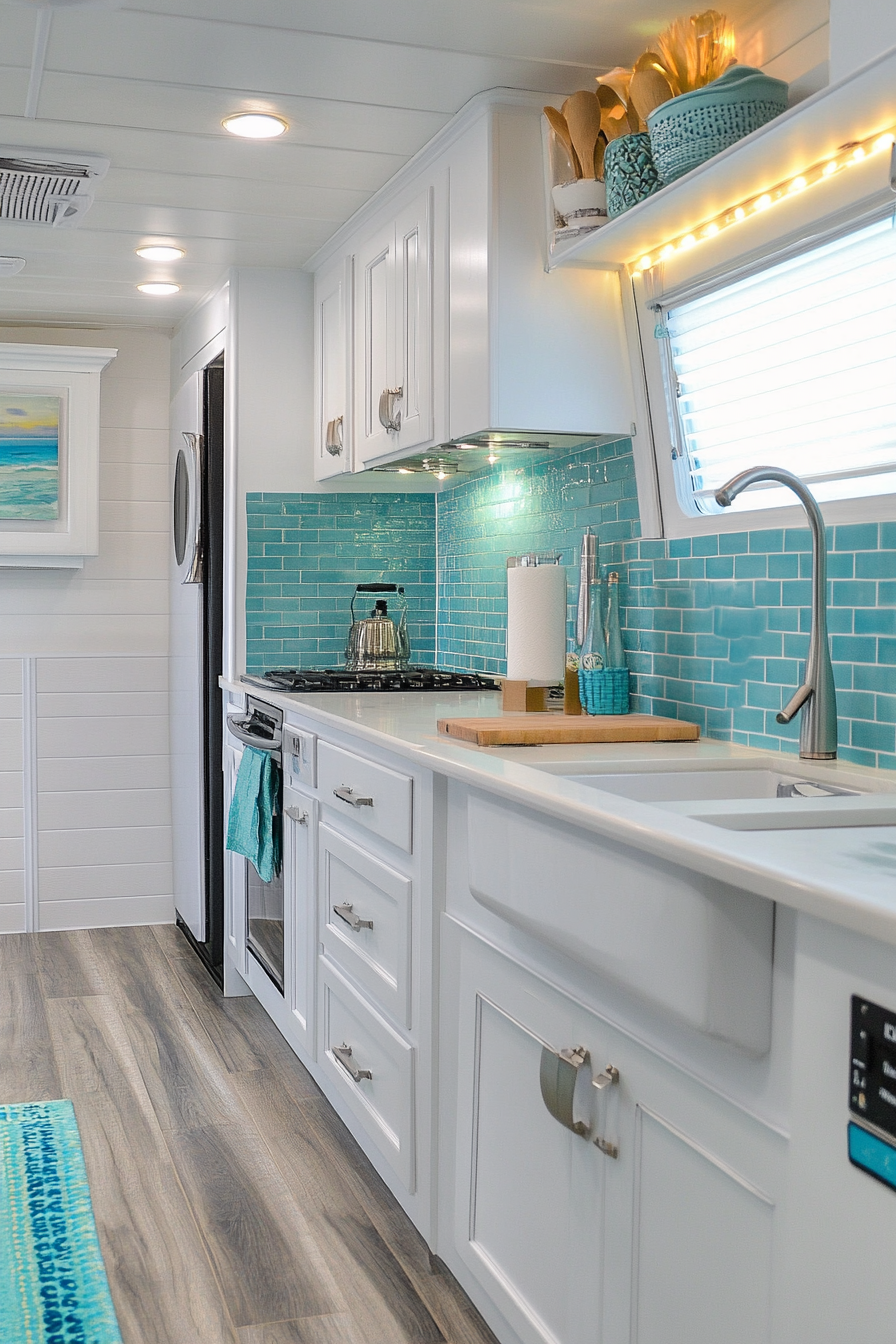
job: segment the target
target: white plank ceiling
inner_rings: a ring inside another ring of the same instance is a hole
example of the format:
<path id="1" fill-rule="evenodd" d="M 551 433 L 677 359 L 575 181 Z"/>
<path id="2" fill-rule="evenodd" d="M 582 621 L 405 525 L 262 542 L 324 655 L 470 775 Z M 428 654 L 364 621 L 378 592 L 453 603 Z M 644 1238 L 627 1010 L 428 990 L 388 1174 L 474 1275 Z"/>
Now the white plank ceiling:
<path id="1" fill-rule="evenodd" d="M 635 58 L 651 36 L 688 5 L 682 0 L 310 0 L 145 0 L 138 6 L 55 0 L 44 61 L 34 59 L 41 9 L 27 0 L 0 0 L 0 146 L 100 152 L 112 161 L 93 206 L 76 230 L 0 222 L 0 254 L 25 257 L 25 271 L 0 281 L 0 322 L 117 323 L 172 327 L 215 285 L 231 265 L 300 267 L 332 233 L 475 93 L 499 86 L 559 94 L 590 86 L 596 73 Z M 290 129 L 276 142 L 235 140 L 220 125 L 226 114 L 243 110 L 272 110 L 286 119 Z M 186 249 L 186 259 L 175 264 L 150 264 L 135 257 L 140 245 L 171 241 Z M 144 280 L 175 280 L 181 293 L 165 299 L 145 297 L 135 287 Z M 757 0 L 736 0 L 725 7 L 733 19 L 754 17 Z M 30 90 L 37 95 L 35 117 L 25 116 Z"/>

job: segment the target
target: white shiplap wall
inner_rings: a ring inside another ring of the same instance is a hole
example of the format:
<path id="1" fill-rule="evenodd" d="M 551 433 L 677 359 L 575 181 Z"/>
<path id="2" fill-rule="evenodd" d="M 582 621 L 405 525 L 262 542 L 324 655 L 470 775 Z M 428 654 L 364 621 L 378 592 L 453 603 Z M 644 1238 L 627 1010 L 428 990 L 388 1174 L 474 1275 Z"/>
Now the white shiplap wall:
<path id="1" fill-rule="evenodd" d="M 165 332 L 123 329 L 0 328 L 0 341 L 118 347 L 119 355 L 101 376 L 100 549 L 79 571 L 0 570 L 0 931 L 67 928 L 161 922 L 173 919 L 167 729 L 168 424 L 170 340 Z"/>

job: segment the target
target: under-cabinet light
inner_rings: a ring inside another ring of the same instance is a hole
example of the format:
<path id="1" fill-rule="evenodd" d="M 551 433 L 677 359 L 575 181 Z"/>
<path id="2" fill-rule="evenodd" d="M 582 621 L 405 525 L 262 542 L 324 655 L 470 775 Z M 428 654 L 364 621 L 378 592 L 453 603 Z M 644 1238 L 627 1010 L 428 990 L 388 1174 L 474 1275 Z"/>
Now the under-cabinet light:
<path id="1" fill-rule="evenodd" d="M 699 227 L 667 242 L 654 254 L 646 254 L 630 264 L 630 270 L 643 272 L 660 262 L 668 260 L 681 251 L 688 251 L 701 241 L 715 236 L 724 229 L 740 223 L 750 215 L 763 212 L 787 197 L 799 193 L 843 169 L 862 162 L 870 155 L 892 151 L 896 142 L 896 129 L 882 132 L 877 132 L 859 142 L 850 142 L 840 147 L 836 154 L 819 161 L 773 186 L 734 205 Z"/>

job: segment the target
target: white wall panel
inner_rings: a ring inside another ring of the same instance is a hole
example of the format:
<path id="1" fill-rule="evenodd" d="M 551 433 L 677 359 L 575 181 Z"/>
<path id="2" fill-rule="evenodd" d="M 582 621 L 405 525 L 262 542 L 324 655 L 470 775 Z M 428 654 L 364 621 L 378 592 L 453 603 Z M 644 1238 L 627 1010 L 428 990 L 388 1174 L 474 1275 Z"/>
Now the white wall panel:
<path id="1" fill-rule="evenodd" d="M 4 341 L 118 347 L 119 355 L 102 376 L 100 415 L 100 551 L 76 572 L 5 571 L 0 584 L 0 930 L 23 928 L 26 891 L 36 928 L 72 928 L 173 919 L 170 866 L 170 812 L 167 753 L 168 549 L 169 484 L 167 459 L 170 347 L 168 335 L 160 331 L 43 329 L 5 328 Z M 36 694 L 26 703 L 34 733 L 22 733 L 22 658 L 34 659 Z M 29 760 L 23 760 L 23 739 L 34 743 Z"/>
<path id="2" fill-rule="evenodd" d="M 168 683 L 167 657 L 151 658 L 122 656 L 113 658 L 56 657 L 40 660 L 37 670 L 37 690 L 39 695 L 52 692 L 85 693 L 167 691 Z"/>
<path id="3" fill-rule="evenodd" d="M 59 905 L 67 901 L 79 903 L 95 900 L 107 902 L 118 900 L 124 905 L 140 898 L 161 897 L 169 902 L 169 919 L 173 919 L 173 903 L 170 894 L 170 865 L 165 862 L 148 862 L 47 868 L 42 872 L 42 901 Z"/>
<path id="4" fill-rule="evenodd" d="M 146 756 L 127 755 L 118 757 L 43 759 L 38 763 L 38 786 L 40 791 L 50 793 L 83 790 L 121 789 L 134 788 L 144 789 L 167 788 L 169 783 L 168 757 L 162 755 Z"/>

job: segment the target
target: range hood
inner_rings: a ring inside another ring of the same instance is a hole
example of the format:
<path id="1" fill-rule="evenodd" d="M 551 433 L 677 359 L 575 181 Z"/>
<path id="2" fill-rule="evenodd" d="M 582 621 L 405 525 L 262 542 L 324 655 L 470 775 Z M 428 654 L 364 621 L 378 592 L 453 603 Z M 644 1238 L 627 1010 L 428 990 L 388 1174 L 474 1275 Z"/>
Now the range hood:
<path id="1" fill-rule="evenodd" d="M 516 466 L 536 460 L 550 453 L 571 452 L 586 446 L 612 440 L 613 436 L 590 433 L 550 433 L 525 430 L 484 430 L 457 440 L 374 467 L 373 471 L 403 474 L 429 473 L 441 480 L 451 476 L 472 474 L 488 468 Z"/>

